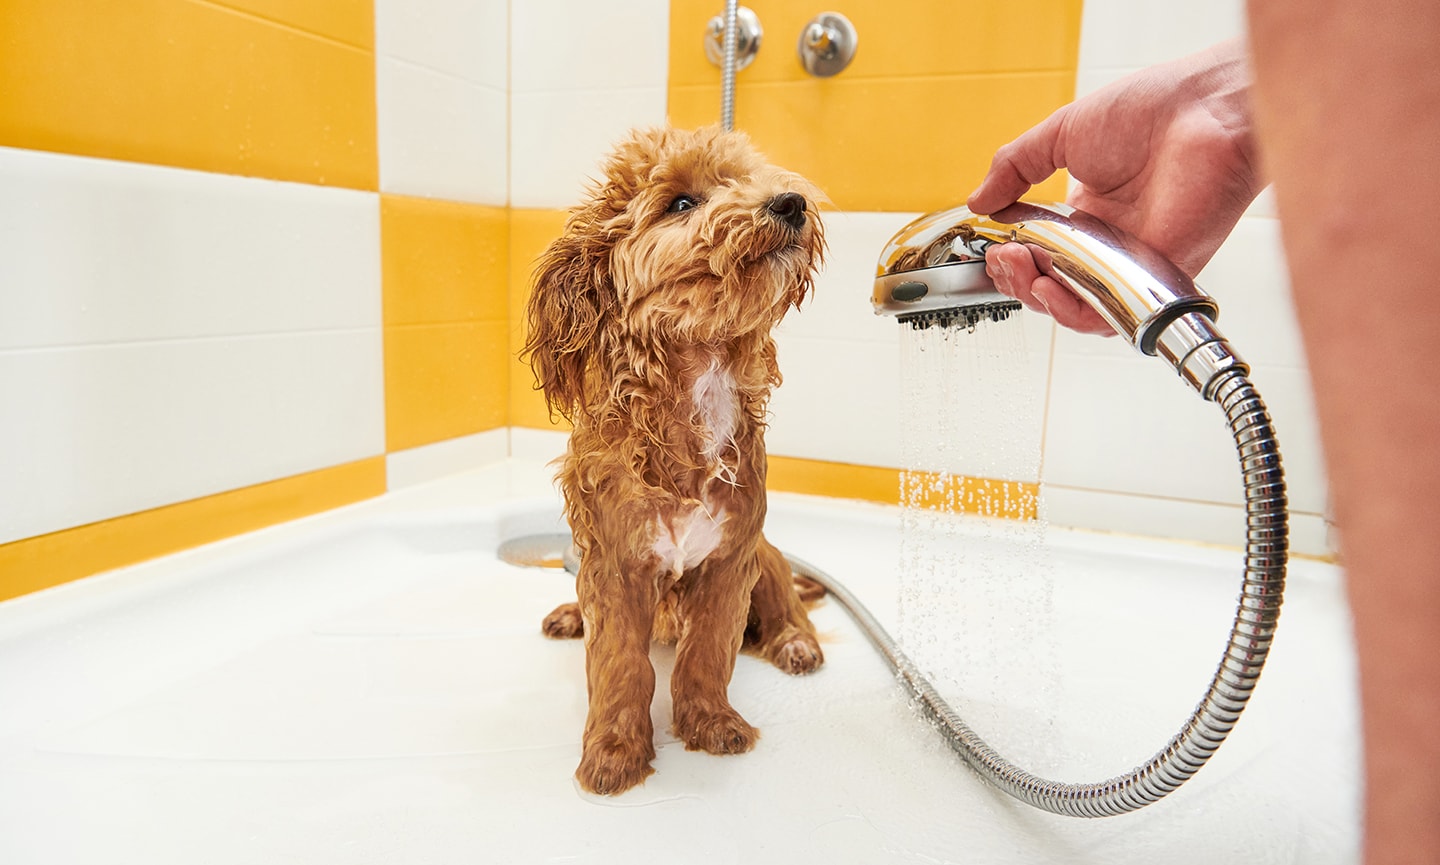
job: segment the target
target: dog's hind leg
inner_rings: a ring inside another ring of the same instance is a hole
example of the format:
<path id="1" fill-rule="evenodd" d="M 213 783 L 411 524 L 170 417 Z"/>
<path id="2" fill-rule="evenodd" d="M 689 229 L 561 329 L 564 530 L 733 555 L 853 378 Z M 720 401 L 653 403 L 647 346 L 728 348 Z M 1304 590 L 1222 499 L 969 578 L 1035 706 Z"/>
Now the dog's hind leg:
<path id="1" fill-rule="evenodd" d="M 650 709 L 655 685 L 655 674 L 649 654 L 657 590 L 653 575 L 629 562 L 603 562 L 603 555 L 583 559 L 577 581 L 580 609 L 583 614 L 589 704 L 582 746 L 582 758 L 575 775 L 583 789 L 600 794 L 617 794 L 637 785 L 653 772 L 650 764 L 655 756 Z"/>
<path id="2" fill-rule="evenodd" d="M 701 750 L 714 754 L 742 753 L 752 749 L 759 733 L 729 704 L 728 687 L 743 637 L 748 605 L 749 588 L 754 578 L 754 556 L 705 562 L 697 569 L 686 574 L 679 585 L 678 611 L 681 625 L 671 680 L 674 732 L 689 750 Z"/>
<path id="3" fill-rule="evenodd" d="M 578 602 L 568 602 L 560 605 L 547 615 L 542 623 L 542 632 L 545 636 L 555 639 L 569 639 L 580 638 L 583 634 L 583 620 Z"/>
<path id="4" fill-rule="evenodd" d="M 823 657 L 814 628 L 808 617 L 801 591 L 783 554 L 762 537 L 759 542 L 757 552 L 761 575 L 750 595 L 750 609 L 745 643 L 746 650 L 768 660 L 784 672 L 798 675 L 813 671 L 823 663 Z M 814 584 L 822 595 L 824 589 Z"/>

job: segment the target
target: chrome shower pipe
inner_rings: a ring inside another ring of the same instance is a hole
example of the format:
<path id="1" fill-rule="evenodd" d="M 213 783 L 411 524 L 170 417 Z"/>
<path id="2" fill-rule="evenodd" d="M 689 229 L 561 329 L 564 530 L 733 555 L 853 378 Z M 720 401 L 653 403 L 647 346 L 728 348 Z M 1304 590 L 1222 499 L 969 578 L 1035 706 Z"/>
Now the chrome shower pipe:
<path id="1" fill-rule="evenodd" d="M 738 41 L 738 0 L 726 0 L 724 16 L 722 79 L 721 123 L 723 128 L 728 131 L 734 129 L 734 95 L 737 60 L 736 56 Z"/>

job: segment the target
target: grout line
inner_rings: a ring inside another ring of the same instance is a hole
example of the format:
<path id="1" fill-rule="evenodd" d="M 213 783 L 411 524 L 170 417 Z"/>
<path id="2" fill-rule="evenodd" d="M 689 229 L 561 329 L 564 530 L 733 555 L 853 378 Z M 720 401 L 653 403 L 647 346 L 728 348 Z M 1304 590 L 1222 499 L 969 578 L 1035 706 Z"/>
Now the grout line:
<path id="1" fill-rule="evenodd" d="M 379 60 L 384 60 L 409 69 L 424 72 L 456 82 L 471 87 L 496 93 L 508 95 L 508 85 L 498 87 L 494 85 L 470 79 L 446 70 L 391 54 L 377 55 L 377 69 Z"/>
<path id="2" fill-rule="evenodd" d="M 245 19 L 266 24 L 285 31 L 330 44 L 334 46 L 367 54 L 374 54 L 373 47 L 367 47 L 348 42 L 330 35 L 307 29 L 288 22 L 262 15 L 249 10 L 242 9 L 231 6 L 221 0 L 189 0 L 194 4 L 230 14 Z"/>
<path id="3" fill-rule="evenodd" d="M 138 347 L 229 341 L 245 341 L 306 336 L 326 336 L 380 333 L 385 326 L 378 324 L 356 327 L 304 329 L 261 332 L 222 333 L 202 336 L 138 339 L 128 340 L 124 339 L 45 346 L 30 346 L 0 349 L 0 358 L 8 356 L 80 351 L 99 348 Z"/>
<path id="4" fill-rule="evenodd" d="M 1024 69 L 985 71 L 959 71 L 951 73 L 934 73 L 881 75 L 838 79 L 827 82 L 811 78 L 786 78 L 743 81 L 744 87 L 771 88 L 779 86 L 815 86 L 822 83 L 829 87 L 873 85 L 880 83 L 912 84 L 970 79 L 992 80 L 999 78 L 1048 76 L 1075 75 L 1075 69 L 1065 66 Z M 672 90 L 693 91 L 720 88 L 719 81 L 705 82 L 680 83 L 672 82 L 669 86 Z"/>
<path id="5" fill-rule="evenodd" d="M 1047 451 L 1048 425 L 1057 355 L 1057 334 L 1058 326 L 1052 320 L 1050 324 L 1048 347 L 1048 359 L 1042 397 L 1040 439 L 1040 452 L 1037 470 L 1041 485 L 1044 485 L 1046 455 Z"/>
<path id="6" fill-rule="evenodd" d="M 526 96 L 581 94 L 624 93 L 628 94 L 639 93 L 660 93 L 665 94 L 668 107 L 668 88 L 662 85 L 626 86 L 600 87 L 578 87 L 572 88 L 554 87 L 519 89 L 510 88 L 513 95 Z"/>
<path id="7" fill-rule="evenodd" d="M 1157 500 L 1181 504 L 1201 505 L 1243 511 L 1245 506 L 1243 502 L 1221 502 L 1176 496 L 1148 493 L 1130 492 L 1048 482 L 1041 480 L 1042 491 L 1048 489 L 1121 497 L 1139 500 Z M 1324 517 L 1318 512 L 1302 510 L 1291 507 L 1287 511 L 1293 515 Z"/>

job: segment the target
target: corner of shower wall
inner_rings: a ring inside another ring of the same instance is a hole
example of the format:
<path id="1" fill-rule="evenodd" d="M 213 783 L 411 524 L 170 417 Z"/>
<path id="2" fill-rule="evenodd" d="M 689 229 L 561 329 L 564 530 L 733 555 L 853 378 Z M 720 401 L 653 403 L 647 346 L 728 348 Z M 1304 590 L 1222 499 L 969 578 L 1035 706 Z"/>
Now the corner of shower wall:
<path id="1" fill-rule="evenodd" d="M 604 7 L 578 0 L 363 0 L 281 7 L 255 0 L 208 4 L 161 0 L 137 10 L 98 10 L 77 0 L 20 0 L 1 23 L 0 79 L 16 83 L 0 102 L 0 223 L 7 255 L 0 262 L 0 400 L 17 422 L 0 428 L 0 598 L 511 456 L 551 456 L 563 438 L 517 358 L 530 264 L 559 229 L 600 154 L 630 126 L 707 124 L 718 117 L 718 71 L 704 60 L 699 37 L 711 8 L 656 0 Z M 1007 11 L 976 8 L 966 26 L 994 34 L 962 54 L 944 27 L 905 28 L 876 0 L 843 8 L 862 34 L 854 66 L 830 81 L 806 78 L 789 47 L 813 9 L 791 0 L 754 0 L 769 38 L 756 63 L 739 76 L 737 121 L 774 160 L 809 175 L 830 193 L 830 259 L 813 302 L 778 333 L 786 382 L 772 402 L 772 488 L 891 501 L 899 494 L 898 330 L 864 309 L 876 251 L 910 217 L 961 201 L 999 145 L 1084 88 L 1234 30 L 1240 4 L 1187 3 L 1162 15 L 1138 0 L 1090 0 L 1053 0 L 1019 29 Z M 1199 460 L 1158 488 L 1112 472 L 1089 476 L 1095 446 L 1120 439 L 1098 424 L 1093 381 L 1132 383 L 1132 366 L 1035 318 L 1026 335 L 1045 357 L 1044 477 L 1055 522 L 1195 538 L 1193 511 L 1230 515 L 1235 504 Z M 1291 320 L 1273 219 L 1261 202 L 1200 280 L 1227 308 L 1227 331 L 1248 352 L 1277 417 L 1304 539 L 1322 521 L 1324 489 L 1303 361 L 1291 330 L 1246 339 L 1247 320 Z M 1142 441 L 1145 481 L 1163 476 L 1167 457 Z M 945 2 L 928 0 L 906 20 L 947 21 Z M 984 103 L 965 112 L 932 112 L 959 94 Z M 1215 431 L 1199 422 L 1166 431 L 1195 442 Z M 1062 197 L 1063 179 L 1036 194 Z M 1323 553 L 1324 539 L 1296 547 Z"/>
<path id="2" fill-rule="evenodd" d="M 384 492 L 384 417 L 373 7 L 368 0 L 284 6 L 241 0 L 221 5 L 165 0 L 136 6 L 23 0 L 8 5 L 0 29 L 0 78 L 7 82 L 0 106 L 0 307 L 0 396 L 8 419 L 0 432 L 0 597 L 10 597 L 206 541 Z"/>

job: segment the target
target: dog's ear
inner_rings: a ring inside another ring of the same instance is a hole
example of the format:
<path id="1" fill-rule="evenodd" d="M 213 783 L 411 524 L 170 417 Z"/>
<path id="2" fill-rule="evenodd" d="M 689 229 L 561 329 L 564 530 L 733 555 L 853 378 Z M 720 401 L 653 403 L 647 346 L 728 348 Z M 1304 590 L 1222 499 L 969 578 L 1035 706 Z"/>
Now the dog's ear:
<path id="1" fill-rule="evenodd" d="M 528 336 L 520 357 L 529 362 L 535 375 L 537 388 L 544 391 L 549 411 L 572 421 L 576 407 L 583 404 L 587 370 L 593 358 L 603 355 L 610 325 L 619 303 L 610 277 L 609 244 L 593 216 L 582 212 L 571 217 L 562 236 L 553 242 L 536 262 L 526 313 Z"/>

